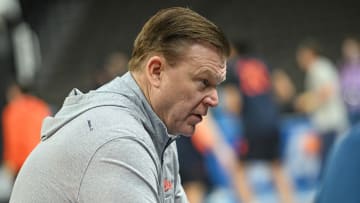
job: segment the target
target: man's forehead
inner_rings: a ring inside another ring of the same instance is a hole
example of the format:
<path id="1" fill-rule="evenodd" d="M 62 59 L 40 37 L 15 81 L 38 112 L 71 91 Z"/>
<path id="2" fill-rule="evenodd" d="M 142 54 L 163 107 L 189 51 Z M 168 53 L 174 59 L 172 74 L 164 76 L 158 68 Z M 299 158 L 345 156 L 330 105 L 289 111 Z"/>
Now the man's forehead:
<path id="1" fill-rule="evenodd" d="M 219 64 L 216 66 L 210 66 L 212 67 L 205 66 L 199 69 L 198 68 L 197 74 L 207 74 L 212 77 L 219 83 L 223 82 L 226 78 L 226 62 L 223 63 L 225 64 Z"/>

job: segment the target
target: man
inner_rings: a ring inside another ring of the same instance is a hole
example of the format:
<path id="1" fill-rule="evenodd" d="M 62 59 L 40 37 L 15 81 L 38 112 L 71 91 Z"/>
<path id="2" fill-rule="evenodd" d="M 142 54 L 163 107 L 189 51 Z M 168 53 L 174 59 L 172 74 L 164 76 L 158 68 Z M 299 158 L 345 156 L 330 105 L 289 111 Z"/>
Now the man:
<path id="1" fill-rule="evenodd" d="M 15 177 L 27 157 L 40 141 L 40 134 L 42 122 L 45 117 L 51 115 L 50 107 L 43 100 L 28 92 L 26 88 L 23 87 L 15 81 L 11 80 L 6 85 L 7 93 L 6 91 L 7 104 L 2 113 L 3 138 L 4 144 L 4 164 L 12 176 Z"/>
<path id="2" fill-rule="evenodd" d="M 256 56 L 250 43 L 246 41 L 238 41 L 233 44 L 233 57 L 229 60 L 228 67 L 228 78 L 224 86 L 224 94 L 227 95 L 237 96 L 239 98 L 232 98 L 233 102 L 229 102 L 225 107 L 228 111 L 240 117 L 243 128 L 243 135 L 239 151 L 239 165 L 238 163 L 236 178 L 238 186 L 238 191 L 241 196 L 243 202 L 253 202 L 257 200 L 256 194 L 247 179 L 246 174 L 247 167 L 254 161 L 262 161 L 270 170 L 280 202 L 293 202 L 293 187 L 290 179 L 286 174 L 281 163 L 280 142 L 280 134 L 279 129 L 280 117 L 278 107 L 273 97 L 270 67 L 266 65 L 264 61 Z"/>
<path id="3" fill-rule="evenodd" d="M 326 58 L 322 56 L 317 42 L 309 39 L 300 44 L 298 48 L 296 57 L 300 68 L 306 72 L 306 82 L 305 80 L 306 91 L 297 98 L 295 102 L 295 107 L 298 111 L 308 113 L 315 129 L 320 135 L 322 144 L 321 155 L 321 167 L 325 166 L 327 155 L 338 135 L 344 131 L 347 127 L 347 119 L 345 107 L 341 98 L 339 87 L 339 78 L 335 66 Z"/>
<path id="4" fill-rule="evenodd" d="M 209 107 L 218 105 L 217 85 L 225 79 L 226 69 L 226 58 L 229 53 L 228 41 L 218 27 L 190 9 L 176 7 L 162 10 L 149 19 L 135 40 L 132 56 L 129 62 L 129 72 L 94 91 L 84 94 L 75 88 L 66 99 L 62 108 L 53 118 L 47 118 L 44 122 L 42 132 L 42 141 L 32 153 L 20 171 L 13 190 L 10 202 L 129 202 L 133 203 L 160 202 L 188 202 L 180 184 L 176 146 L 174 140 L 180 135 L 190 136 L 194 131 L 195 127 L 207 113 Z"/>
<path id="5" fill-rule="evenodd" d="M 349 36 L 344 39 L 342 43 L 342 60 L 339 65 L 340 75 L 340 79 L 342 98 L 346 106 L 347 111 L 349 120 L 351 125 L 353 125 L 360 121 L 360 79 L 359 81 L 360 73 L 360 39 L 354 36 Z"/>

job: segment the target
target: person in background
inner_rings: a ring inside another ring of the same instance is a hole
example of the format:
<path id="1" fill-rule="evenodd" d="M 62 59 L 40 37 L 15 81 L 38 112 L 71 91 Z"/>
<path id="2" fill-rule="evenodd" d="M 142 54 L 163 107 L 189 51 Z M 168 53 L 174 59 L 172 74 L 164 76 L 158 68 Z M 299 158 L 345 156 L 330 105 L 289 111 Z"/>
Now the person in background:
<path id="1" fill-rule="evenodd" d="M 94 87 L 97 88 L 105 84 L 110 81 L 117 76 L 120 76 L 127 72 L 127 65 L 129 60 L 128 56 L 124 53 L 120 51 L 116 51 L 112 53 L 106 58 L 103 68 L 99 69 L 94 76 Z"/>
<path id="2" fill-rule="evenodd" d="M 238 162 L 235 149 L 232 145 L 235 144 L 226 137 L 220 128 L 218 121 L 214 119 L 213 111 L 211 111 L 196 128 L 194 134 L 191 139 L 193 145 L 201 154 L 206 167 L 205 174 L 199 176 L 201 177 L 206 174 L 208 183 L 207 185 L 202 184 L 202 187 L 198 191 L 203 193 L 206 192 L 210 193 L 207 200 L 211 201 L 211 193 L 215 194 L 220 191 L 226 192 L 222 200 L 224 202 L 239 202 L 240 198 L 240 194 L 238 194 L 240 182 L 236 179 L 237 175 L 237 162 Z M 193 201 L 196 202 L 204 202 L 204 197 L 201 201 Z M 195 190 L 192 190 L 194 195 Z M 196 172 L 196 169 L 192 170 Z"/>
<path id="3" fill-rule="evenodd" d="M 135 40 L 132 54 L 128 66 L 128 72 L 95 90 L 85 94 L 76 89 L 72 90 L 58 113 L 53 117 L 48 117 L 44 122 L 41 135 L 41 142 L 30 155 L 18 174 L 10 199 L 10 202 L 113 202 L 147 203 L 168 202 L 184 203 L 188 201 L 181 185 L 176 141 L 181 135 L 191 136 L 210 108 L 218 104 L 217 86 L 226 78 L 226 59 L 229 54 L 229 44 L 223 32 L 215 24 L 188 8 L 174 7 L 159 11 L 147 21 Z"/>
<path id="4" fill-rule="evenodd" d="M 238 173 L 236 173 L 236 178 L 238 182 L 239 193 L 244 203 L 256 201 L 256 196 L 246 178 L 245 170 L 248 164 L 254 161 L 264 161 L 270 168 L 274 183 L 279 195 L 280 202 L 289 203 L 294 201 L 292 184 L 290 179 L 286 174 L 281 164 L 280 141 L 280 133 L 279 129 L 280 119 L 280 113 L 272 91 L 271 72 L 266 64 L 259 58 L 255 56 L 249 42 L 245 41 L 234 42 L 234 57 L 230 60 L 229 58 L 228 77 L 224 86 L 225 90 L 229 92 L 233 95 L 239 95 L 237 99 L 233 98 L 231 103 L 237 102 L 242 107 L 235 107 L 233 104 L 228 107 L 229 111 L 239 111 L 243 123 L 244 133 L 240 151 L 240 161 L 238 165 Z"/>
<path id="5" fill-rule="evenodd" d="M 305 71 L 305 91 L 296 98 L 295 103 L 295 108 L 297 111 L 305 113 L 309 115 L 312 124 L 316 131 L 320 135 L 321 145 L 321 165 L 320 178 L 329 152 L 338 135 L 348 128 L 348 124 L 346 110 L 340 94 L 340 87 L 338 74 L 335 67 L 330 60 L 321 55 L 321 51 L 318 43 L 312 39 L 308 39 L 301 43 L 300 43 L 296 53 L 296 58 L 300 68 Z"/>
<path id="6" fill-rule="evenodd" d="M 40 134 L 42 122 L 45 117 L 50 115 L 51 113 L 50 109 L 47 103 L 41 99 L 29 93 L 17 83 L 12 81 L 8 83 L 7 88 L 6 97 L 8 102 L 3 111 L 2 116 L 4 147 L 4 164 L 13 177 L 15 177 L 23 164 L 25 160 L 30 153 L 40 141 Z"/>
<path id="7" fill-rule="evenodd" d="M 344 39 L 342 46 L 342 60 L 339 66 L 340 74 L 340 80 L 342 97 L 346 105 L 350 123 L 353 125 L 360 121 L 360 40 L 355 37 L 348 37 Z"/>
<path id="8" fill-rule="evenodd" d="M 295 87 L 289 76 L 285 71 L 285 70 L 279 68 L 272 71 L 273 90 L 275 98 L 276 101 L 279 107 L 280 111 L 282 117 L 294 114 L 295 110 L 294 109 L 294 105 L 295 94 L 296 92 Z"/>

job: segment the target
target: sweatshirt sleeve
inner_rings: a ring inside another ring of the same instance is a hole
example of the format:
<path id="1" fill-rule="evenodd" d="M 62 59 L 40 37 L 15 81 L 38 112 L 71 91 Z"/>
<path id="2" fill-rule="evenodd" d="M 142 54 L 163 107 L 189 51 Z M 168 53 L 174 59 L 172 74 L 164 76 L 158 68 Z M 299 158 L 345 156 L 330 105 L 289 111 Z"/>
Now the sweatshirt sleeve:
<path id="1" fill-rule="evenodd" d="M 93 203 L 98 202 L 105 202 L 110 203 L 115 202 L 150 203 L 155 203 L 159 202 L 157 185 L 158 185 L 156 165 L 151 154 L 149 154 L 144 145 L 139 141 L 123 138 L 118 138 L 120 139 L 113 140 L 105 144 L 99 148 L 93 157 L 86 170 L 80 186 L 78 198 L 79 202 Z"/>

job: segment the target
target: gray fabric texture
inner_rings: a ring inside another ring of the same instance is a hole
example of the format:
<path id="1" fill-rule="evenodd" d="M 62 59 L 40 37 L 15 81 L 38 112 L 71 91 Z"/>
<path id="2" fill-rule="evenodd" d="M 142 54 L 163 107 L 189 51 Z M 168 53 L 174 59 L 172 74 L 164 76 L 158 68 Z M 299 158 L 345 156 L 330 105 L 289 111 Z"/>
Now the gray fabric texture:
<path id="1" fill-rule="evenodd" d="M 53 117 L 47 117 L 43 124 L 40 143 L 27 158 L 16 179 L 10 201 L 12 203 L 70 202 L 103 203 L 110 202 L 149 203 L 188 202 L 182 188 L 178 171 L 179 167 L 175 140 L 176 136 L 169 135 L 165 126 L 152 109 L 136 82 L 128 71 L 124 76 L 116 78 L 107 84 L 94 91 L 84 94 L 74 88 L 65 100 L 59 112 Z"/>

